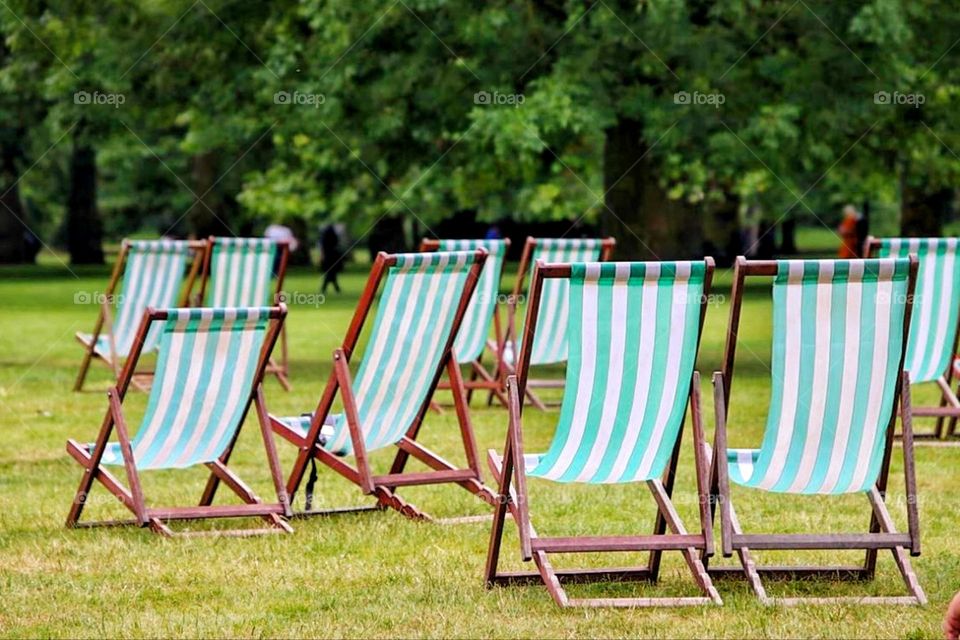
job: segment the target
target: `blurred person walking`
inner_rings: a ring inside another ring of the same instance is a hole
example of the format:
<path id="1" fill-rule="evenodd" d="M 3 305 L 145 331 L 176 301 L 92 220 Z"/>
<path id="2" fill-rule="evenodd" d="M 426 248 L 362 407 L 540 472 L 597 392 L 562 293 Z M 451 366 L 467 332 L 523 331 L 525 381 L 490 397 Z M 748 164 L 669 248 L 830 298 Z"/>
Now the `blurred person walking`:
<path id="1" fill-rule="evenodd" d="M 340 236 L 334 224 L 329 222 L 322 230 L 320 239 L 321 257 L 320 267 L 324 277 L 321 289 L 321 293 L 325 295 L 329 285 L 333 286 L 338 295 L 342 291 L 338 281 L 338 274 L 344 269 L 343 261 L 345 254 L 342 248 Z"/>

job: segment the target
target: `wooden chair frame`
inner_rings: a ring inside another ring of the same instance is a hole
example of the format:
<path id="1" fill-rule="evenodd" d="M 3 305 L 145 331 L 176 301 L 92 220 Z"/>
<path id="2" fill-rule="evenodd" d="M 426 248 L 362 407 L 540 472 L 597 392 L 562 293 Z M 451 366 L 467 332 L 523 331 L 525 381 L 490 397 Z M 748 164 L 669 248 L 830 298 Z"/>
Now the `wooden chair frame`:
<path id="1" fill-rule="evenodd" d="M 951 358 L 946 370 L 936 382 L 940 392 L 939 406 L 919 406 L 913 408 L 913 417 L 936 417 L 934 432 L 914 433 L 913 439 L 923 441 L 933 441 L 952 440 L 960 438 L 960 433 L 957 432 L 957 420 L 960 416 L 960 383 L 955 393 L 951 385 L 959 383 L 955 378 L 956 370 L 955 359 Z M 882 239 L 869 235 L 864 244 L 864 256 L 873 257 L 880 248 Z M 960 340 L 960 322 L 953 338 L 952 353 L 957 354 Z M 945 426 L 945 419 L 950 420 Z"/>
<path id="2" fill-rule="evenodd" d="M 538 260 L 534 268 L 531 292 L 517 372 L 508 376 L 509 426 L 502 459 L 492 449 L 488 454 L 488 463 L 498 479 L 498 492 L 485 570 L 485 580 L 488 588 L 498 585 L 528 584 L 542 582 L 559 607 L 635 607 L 722 604 L 722 600 L 713 585 L 702 559 L 713 555 L 714 545 L 709 506 L 709 462 L 701 412 L 699 374 L 694 371 L 688 398 L 693 424 L 693 444 L 699 501 L 700 533 L 687 533 L 672 502 L 672 497 L 684 428 L 682 424 L 664 478 L 646 482 L 658 508 L 652 535 L 613 536 L 539 537 L 530 521 L 526 473 L 523 463 L 522 405 L 529 366 L 531 344 L 537 321 L 537 311 L 544 278 L 570 278 L 570 264 L 547 264 Z M 571 599 L 565 592 L 562 583 L 618 582 L 639 581 L 656 582 L 659 577 L 662 552 L 681 551 L 704 597 Z M 629 552 L 649 551 L 647 567 L 558 570 L 553 568 L 548 558 L 551 553 Z M 504 524 L 508 510 L 518 528 L 522 561 L 535 563 L 537 570 L 530 572 L 500 572 L 498 566 Z M 697 345 L 698 351 L 714 266 L 711 258 L 707 260 Z"/>
<path id="3" fill-rule="evenodd" d="M 475 390 L 486 390 L 506 408 L 507 401 L 504 391 L 503 382 L 505 378 L 504 373 L 504 364 L 500 356 L 504 342 L 504 334 L 500 317 L 499 304 L 495 303 L 493 316 L 494 326 L 495 345 L 487 344 L 487 349 L 493 353 L 495 362 L 495 372 L 489 371 L 482 362 L 483 354 L 469 363 L 470 369 L 470 378 L 463 381 L 468 406 Z M 420 252 L 438 251 L 440 247 L 440 240 L 426 238 L 421 241 Z M 441 380 L 438 389 L 451 389 L 449 380 Z M 504 241 L 508 252 L 510 245 L 510 241 L 507 237 Z M 503 274 L 502 270 L 497 285 L 498 293 Z M 440 409 L 436 404 L 435 409 Z"/>
<path id="4" fill-rule="evenodd" d="M 124 240 L 109 280 L 89 344 L 77 334 L 76 339 L 83 346 L 85 351 L 81 366 L 73 388 L 74 391 L 81 391 L 91 363 L 95 358 L 113 371 L 114 380 L 118 381 L 121 373 L 120 356 L 117 355 L 115 341 L 110 338 L 111 354 L 109 359 L 96 352 L 95 348 L 99 337 L 106 327 L 106 333 L 112 336 L 112 318 L 110 301 L 113 297 L 124 273 L 130 248 L 130 241 Z M 189 241 L 188 246 L 194 254 L 190 266 L 185 287 L 180 299 L 180 306 L 186 306 L 192 288 L 205 254 L 207 245 L 206 241 Z M 150 384 L 140 379 L 152 377 L 152 370 L 134 371 L 131 384 L 138 390 L 147 390 Z"/>
<path id="5" fill-rule="evenodd" d="M 483 482 L 477 455 L 477 447 L 466 401 L 460 369 L 452 355 L 452 344 L 476 284 L 486 256 L 486 250 L 477 250 L 476 262 L 471 266 L 464 294 L 458 304 L 451 333 L 425 399 L 403 438 L 395 445 L 398 449 L 389 472 L 382 475 L 375 475 L 369 463 L 353 390 L 349 363 L 372 307 L 375 296 L 390 267 L 397 263 L 397 257 L 381 251 L 377 256 L 342 345 L 333 352 L 333 370 L 315 411 L 306 437 L 271 415 L 270 420 L 273 431 L 299 448 L 299 452 L 287 481 L 287 494 L 293 498 L 301 484 L 311 458 L 319 461 L 360 488 L 365 495 L 373 495 L 377 500 L 377 506 L 300 512 L 296 516 L 325 515 L 390 507 L 413 519 L 432 520 L 429 515 L 397 494 L 396 489 L 402 486 L 455 483 L 492 505 L 494 494 Z M 447 370 L 467 461 L 467 468 L 458 468 L 416 441 L 430 403 L 444 369 Z M 332 410 L 334 399 L 340 392 L 353 448 L 354 466 L 323 448 L 320 443 L 321 429 Z M 405 465 L 411 456 L 430 467 L 431 471 L 417 472 L 404 472 Z"/>
<path id="6" fill-rule="evenodd" d="M 711 518 L 719 506 L 721 525 L 722 553 L 725 558 L 737 553 L 741 567 L 707 567 L 712 576 L 746 578 L 762 603 L 787 605 L 852 603 L 861 604 L 926 604 L 926 597 L 917 580 L 905 550 L 912 556 L 920 556 L 920 538 L 911 413 L 909 376 L 903 371 L 904 353 L 901 354 L 896 394 L 885 434 L 885 445 L 880 472 L 875 485 L 866 495 L 871 507 L 869 533 L 789 534 L 747 534 L 743 532 L 732 503 L 727 464 L 727 419 L 745 282 L 748 277 L 774 277 L 779 269 L 777 261 L 749 261 L 740 256 L 735 263 L 731 310 L 722 370 L 713 374 L 716 420 L 715 440 L 711 458 Z M 906 597 L 881 597 L 769 598 L 761 580 L 761 574 L 773 579 L 828 578 L 839 580 L 870 580 L 874 577 L 878 550 L 890 549 L 910 595 Z M 865 562 L 860 566 L 756 566 L 751 550 L 865 550 Z M 885 502 L 898 404 L 902 403 L 904 472 L 907 498 L 908 533 L 897 533 Z M 902 334 L 905 346 L 909 330 L 918 264 L 915 257 L 911 257 L 907 300 Z"/>
<path id="7" fill-rule="evenodd" d="M 286 323 L 282 327 L 279 340 L 280 352 L 279 363 L 272 355 L 267 365 L 266 373 L 275 375 L 283 390 L 289 391 L 291 387 L 289 376 L 288 346 L 286 332 Z M 284 303 L 282 289 L 289 260 L 290 247 L 289 242 L 274 240 L 281 258 L 276 273 L 276 282 L 272 304 Z M 203 306 L 207 288 L 211 279 L 212 259 L 213 250 L 218 238 L 214 236 L 210 236 L 206 243 L 206 250 L 203 256 L 203 267 L 201 273 L 201 281 L 200 290 L 194 302 L 195 306 Z"/>
<path id="8" fill-rule="evenodd" d="M 501 354 L 506 343 L 509 342 L 516 359 L 519 353 L 516 336 L 517 332 L 516 319 L 519 303 L 523 296 L 524 284 L 533 254 L 538 242 L 537 238 L 527 236 L 518 269 L 516 282 L 511 296 L 507 304 L 507 327 L 504 345 L 498 345 L 497 353 Z M 546 410 L 547 404 L 531 389 L 536 388 L 562 388 L 564 384 L 563 380 L 549 379 L 530 379 L 527 383 L 524 391 L 528 400 L 540 410 Z M 612 237 L 606 237 L 601 242 L 600 262 L 609 261 L 616 246 L 616 240 Z M 498 355 L 499 360 L 503 362 L 501 375 L 505 381 L 507 375 L 516 374 L 516 367 Z"/>
<path id="9" fill-rule="evenodd" d="M 227 448 L 215 462 L 205 463 L 211 474 L 197 507 L 150 508 L 146 505 L 140 477 L 133 455 L 131 440 L 122 408 L 122 403 L 134 374 L 135 367 L 151 324 L 169 318 L 168 310 L 147 309 L 139 327 L 131 356 L 127 361 L 117 385 L 108 392 L 109 405 L 92 453 L 88 446 L 72 439 L 67 441 L 67 452 L 85 469 L 66 521 L 68 528 L 129 525 L 148 527 L 154 532 L 168 537 L 213 535 L 242 536 L 293 531 L 280 516 L 291 517 L 292 513 L 285 490 L 262 390 L 262 381 L 270 353 L 276 342 L 286 311 L 284 304 L 270 312 L 271 323 L 261 350 L 251 392 L 247 397 L 241 420 Z M 277 503 L 264 503 L 227 465 L 251 403 L 255 406 L 270 472 L 278 499 Z M 92 522 L 79 522 L 94 480 L 99 482 L 134 514 L 134 519 Z M 164 522 L 170 520 L 188 520 L 261 516 L 271 528 L 205 532 L 174 533 Z M 129 488 L 100 463 L 108 442 L 115 429 L 119 441 Z M 241 505 L 213 506 L 212 501 L 221 480 L 245 503 Z"/>

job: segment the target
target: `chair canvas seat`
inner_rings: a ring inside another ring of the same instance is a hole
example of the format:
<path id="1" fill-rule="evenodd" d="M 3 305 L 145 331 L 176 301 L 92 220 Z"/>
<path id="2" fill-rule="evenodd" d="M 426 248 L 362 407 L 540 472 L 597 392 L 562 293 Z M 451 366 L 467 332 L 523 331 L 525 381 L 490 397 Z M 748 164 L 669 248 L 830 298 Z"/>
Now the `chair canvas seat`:
<path id="1" fill-rule="evenodd" d="M 865 604 L 922 603 L 926 601 L 906 554 L 919 555 L 918 516 L 916 505 L 908 374 L 903 369 L 916 277 L 916 259 L 911 257 L 862 260 L 807 260 L 753 261 L 737 258 L 724 368 L 714 375 L 716 419 L 713 486 L 710 502 L 720 513 L 724 557 L 738 555 L 743 573 L 761 602 L 776 602 L 768 596 L 759 576 L 766 571 L 782 577 L 809 577 L 813 575 L 851 575 L 863 580 L 873 577 L 878 550 L 890 549 L 907 587 L 910 597 L 865 596 L 857 601 Z M 727 409 L 733 377 L 740 314 L 747 277 L 773 277 L 773 328 L 769 410 L 759 448 L 727 447 Z M 731 500 L 730 483 L 769 493 L 818 495 L 865 494 L 872 514 L 869 533 L 823 533 L 820 525 L 811 533 L 743 533 Z M 862 567 L 836 566 L 759 567 L 752 557 L 753 550 L 862 550 L 867 553 Z M 908 533 L 897 533 L 884 501 L 888 480 L 894 424 L 900 402 L 904 424 L 904 471 L 906 480 Z M 800 604 L 810 598 L 787 598 L 785 604 Z M 814 602 L 833 602 L 835 598 L 814 598 Z M 711 570 L 729 572 L 730 566 Z"/>
<path id="2" fill-rule="evenodd" d="M 782 493 L 830 494 L 868 491 L 877 479 L 884 450 L 884 435 L 893 405 L 902 350 L 902 330 L 908 281 L 908 262 L 887 260 L 882 262 L 844 261 L 781 261 L 774 284 L 774 332 L 771 371 L 772 388 L 770 407 L 762 448 L 751 455 L 750 475 L 740 473 L 748 468 L 739 452 L 730 467 L 730 479 L 739 484 Z"/>
<path id="3" fill-rule="evenodd" d="M 707 504 L 709 486 L 707 457 L 699 404 L 699 378 L 694 369 L 713 266 L 709 259 L 702 262 L 627 263 L 601 262 L 562 264 L 537 262 L 526 323 L 529 338 L 517 358 L 517 375 L 508 376 L 509 428 L 503 455 L 491 450 L 488 460 L 501 481 L 488 552 L 486 579 L 488 586 L 539 577 L 559 606 L 607 606 L 698 605 L 722 602 L 698 554 L 713 553 Z M 646 483 L 659 507 L 653 536 L 539 537 L 530 521 L 527 478 L 539 478 L 558 483 L 615 484 Z M 523 449 L 521 414 L 527 376 L 541 321 L 552 316 L 538 300 L 551 281 L 563 281 L 568 301 L 565 324 L 559 331 L 568 338 L 569 352 L 563 400 L 551 443 L 544 453 L 527 454 Z M 576 576 L 579 581 L 657 580 L 661 553 L 666 550 L 681 552 L 703 596 L 684 598 L 614 598 L 579 600 L 568 598 L 561 582 L 565 576 Z M 671 501 L 687 404 L 693 416 L 693 443 L 700 508 L 700 532 L 688 534 Z M 647 569 L 554 570 L 547 557 L 551 552 L 650 551 Z M 497 570 L 504 522 L 508 509 L 519 529 L 522 559 L 535 561 L 537 573 L 501 573 Z"/>
<path id="4" fill-rule="evenodd" d="M 428 517 L 398 496 L 393 489 L 408 483 L 402 469 L 411 454 L 436 470 L 431 478 L 417 478 L 409 483 L 424 484 L 454 482 L 482 497 L 493 499 L 481 480 L 475 454 L 475 443 L 463 397 L 463 382 L 451 349 L 487 256 L 482 248 L 475 251 L 437 252 L 389 255 L 379 254 L 341 349 L 334 353 L 334 372 L 314 412 L 293 418 L 270 417 L 274 431 L 301 449 L 286 486 L 290 495 L 296 494 L 311 457 L 319 460 L 359 486 L 367 494 L 374 494 L 379 502 L 417 519 Z M 444 368 L 448 369 L 469 468 L 459 470 L 415 441 L 426 411 Z M 382 281 L 383 287 L 371 332 L 355 376 L 351 376 L 348 364 Z M 374 477 L 366 459 L 366 453 L 393 446 L 399 449 L 390 475 Z M 333 400 L 339 392 L 345 407 L 342 415 L 332 413 Z M 354 468 L 341 459 L 352 455 L 358 463 Z M 307 486 L 308 505 L 312 490 L 312 479 Z"/>
<path id="5" fill-rule="evenodd" d="M 160 533 L 173 534 L 161 520 L 166 517 L 190 519 L 220 515 L 263 515 L 277 529 L 289 530 L 277 515 L 290 513 L 282 493 L 282 484 L 260 388 L 266 361 L 278 335 L 285 308 L 185 308 L 149 312 L 134 342 L 135 348 L 125 368 L 119 386 L 110 392 L 111 406 L 97 442 L 84 445 L 69 440 L 67 451 L 88 469 L 91 483 L 95 475 L 135 513 L 140 526 L 151 526 Z M 254 396 L 271 470 L 278 493 L 277 505 L 262 505 L 257 497 L 225 466 Z M 138 474 L 148 470 L 185 468 L 205 464 L 213 471 L 200 507 L 155 510 L 144 503 Z M 158 329 L 158 356 L 155 377 L 142 419 L 130 439 L 121 403 L 134 371 L 146 335 L 153 329 Z M 226 509 L 210 506 L 218 481 L 223 479 L 250 507 L 243 509 Z M 111 477 L 105 467 L 124 465 L 132 488 L 128 492 Z M 67 524 L 76 525 L 83 503 L 76 500 Z M 119 442 L 108 441 L 115 427 Z M 90 489 L 82 485 L 78 496 Z"/>
<path id="6" fill-rule="evenodd" d="M 247 237 L 210 237 L 207 244 L 199 302 L 209 307 L 223 308 L 268 306 L 279 303 L 289 254 L 289 244 L 269 238 Z M 285 331 L 280 337 L 279 358 L 268 363 L 268 373 L 274 374 L 284 389 L 289 390 L 286 336 Z"/>
<path id="7" fill-rule="evenodd" d="M 190 255 L 198 251 L 197 243 L 170 240 L 140 241 L 125 240 L 110 283 L 105 294 L 108 299 L 117 298 L 108 324 L 102 308 L 93 333 L 77 333 L 76 338 L 87 350 L 74 390 L 82 388 L 91 357 L 95 356 L 119 372 L 120 359 L 128 357 L 145 311 L 149 308 L 168 308 L 176 306 L 180 299 Z M 156 350 L 160 329 L 153 326 L 142 349 L 149 351 Z M 189 291 L 200 262 L 194 259 L 187 286 Z M 122 283 L 118 294 L 114 293 L 122 271 Z"/>
<path id="8" fill-rule="evenodd" d="M 917 289 L 914 302 L 910 334 L 906 347 L 904 366 L 913 384 L 934 382 L 939 388 L 940 401 L 938 406 L 913 406 L 914 416 L 927 416 L 937 418 L 934 432 L 916 434 L 917 438 L 932 439 L 955 438 L 957 422 L 960 417 L 960 402 L 955 385 L 957 370 L 953 364 L 960 334 L 960 258 L 957 254 L 960 247 L 960 237 L 946 238 L 868 238 L 865 249 L 868 253 L 891 258 L 915 256 L 918 261 Z"/>
<path id="9" fill-rule="evenodd" d="M 615 245 L 614 238 L 528 238 L 521 259 L 514 290 L 508 306 L 508 325 L 506 338 L 498 356 L 505 365 L 504 374 L 512 373 L 516 367 L 525 333 L 518 310 L 519 303 L 526 296 L 528 304 L 532 284 L 524 291 L 524 283 L 528 273 L 537 262 L 548 264 L 595 263 L 608 260 Z M 568 342 L 567 329 L 570 310 L 569 289 L 570 285 L 567 279 L 549 279 L 543 280 L 537 311 L 538 317 L 538 332 L 533 334 L 530 356 L 530 365 L 548 365 L 566 363 L 568 358 Z M 525 392 L 532 403 L 543 410 L 546 406 L 532 388 L 561 386 L 554 380 L 530 379 L 525 386 Z"/>
<path id="10" fill-rule="evenodd" d="M 699 333 L 700 298 L 703 294 L 704 263 L 592 263 L 585 266 L 574 265 L 571 281 L 576 282 L 582 268 L 584 285 L 569 288 L 569 311 L 567 334 L 571 345 L 565 387 L 578 392 L 564 394 L 554 441 L 529 475 L 563 482 L 604 483 L 641 482 L 661 477 L 673 449 L 673 444 L 684 417 Z M 626 330 L 635 326 L 640 317 L 638 331 Z M 697 302 L 687 305 L 688 298 Z"/>

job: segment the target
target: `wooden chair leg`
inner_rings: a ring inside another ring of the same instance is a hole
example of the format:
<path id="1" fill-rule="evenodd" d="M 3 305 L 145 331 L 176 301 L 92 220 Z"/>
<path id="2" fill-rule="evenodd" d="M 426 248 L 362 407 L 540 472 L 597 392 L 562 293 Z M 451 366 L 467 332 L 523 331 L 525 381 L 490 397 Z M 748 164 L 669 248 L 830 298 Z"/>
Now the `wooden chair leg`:
<path id="1" fill-rule="evenodd" d="M 81 391 L 93 357 L 94 357 L 94 349 L 92 345 L 90 347 L 86 348 L 84 356 L 81 364 L 80 369 L 73 388 L 74 391 Z"/>

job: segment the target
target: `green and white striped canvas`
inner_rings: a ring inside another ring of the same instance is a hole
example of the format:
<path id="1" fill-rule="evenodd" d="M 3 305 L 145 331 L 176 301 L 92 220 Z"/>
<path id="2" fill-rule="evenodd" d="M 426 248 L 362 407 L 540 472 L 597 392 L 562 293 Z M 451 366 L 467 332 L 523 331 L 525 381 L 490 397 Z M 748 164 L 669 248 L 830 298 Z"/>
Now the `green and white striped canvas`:
<path id="1" fill-rule="evenodd" d="M 151 241 L 124 241 L 128 247 L 121 290 L 113 314 L 111 330 L 117 356 L 125 357 L 129 354 L 145 311 L 149 307 L 160 309 L 176 306 L 183 282 L 187 263 L 192 251 L 187 241 L 155 240 Z M 100 334 L 94 349 L 101 356 L 109 358 L 111 354 L 110 336 Z M 148 351 L 156 348 L 159 331 L 153 327 L 145 339 L 144 350 Z M 92 334 L 79 334 L 87 341 L 92 339 Z"/>
<path id="2" fill-rule="evenodd" d="M 216 460 L 225 450 L 239 427 L 250 398 L 259 359 L 269 324 L 270 308 L 193 308 L 170 310 L 168 320 L 158 324 L 162 329 L 156 373 L 145 414 L 132 441 L 133 458 L 139 470 L 181 468 Z M 123 461 L 119 443 L 109 443 L 104 453 L 103 464 L 122 465 Z"/>
<path id="3" fill-rule="evenodd" d="M 538 328 L 533 340 L 531 355 L 531 364 L 536 365 L 563 362 L 567 360 L 567 341 L 566 328 L 568 324 L 569 302 L 569 283 L 564 279 L 549 279 L 544 282 L 538 312 Z M 536 242 L 531 258 L 531 266 L 538 260 L 550 263 L 598 262 L 602 251 L 602 239 L 556 238 L 539 238 Z"/>
<path id="4" fill-rule="evenodd" d="M 727 450 L 729 477 L 736 483 L 773 492 L 812 494 L 835 494 L 867 491 L 874 485 L 881 466 L 886 431 L 893 408 L 903 344 L 903 326 L 908 294 L 909 262 L 908 258 L 869 260 L 780 261 L 773 287 L 774 319 L 770 408 L 760 450 Z"/>
<path id="5" fill-rule="evenodd" d="M 427 400 L 433 380 L 441 366 L 445 346 L 450 338 L 457 309 L 468 282 L 469 271 L 476 259 L 475 252 L 429 252 L 396 255 L 397 262 L 388 271 L 370 338 L 353 384 L 359 420 L 366 449 L 370 451 L 394 444 L 402 438 Z M 349 455 L 353 450 L 345 415 L 334 416 L 324 447 L 337 455 Z M 305 436 L 310 423 L 309 415 L 279 419 Z"/>
<path id="6" fill-rule="evenodd" d="M 563 403 L 553 440 L 546 453 L 524 456 L 528 475 L 561 482 L 616 483 L 643 481 L 660 477 L 668 463 L 683 421 L 697 353 L 706 266 L 704 262 L 593 263 L 573 263 L 569 286 L 569 308 L 567 327 L 570 349 Z"/>
<path id="7" fill-rule="evenodd" d="M 212 307 L 246 307 L 275 304 L 274 293 L 272 286 L 274 259 L 278 249 L 276 241 L 265 238 L 238 238 L 218 237 L 213 239 L 208 291 L 206 304 Z"/>
<path id="8" fill-rule="evenodd" d="M 905 368 L 910 374 L 911 382 L 924 382 L 935 381 L 947 372 L 947 367 L 951 364 L 960 306 L 960 262 L 957 258 L 958 238 L 889 238 L 880 240 L 879 257 L 905 257 L 916 254 L 919 265 L 911 322 L 911 330 L 906 349 Z"/>
<path id="9" fill-rule="evenodd" d="M 489 253 L 454 343 L 454 352 L 459 363 L 467 363 L 477 360 L 485 348 L 497 303 L 502 270 L 506 254 L 506 241 L 498 239 L 489 240 L 439 240 L 439 251 L 474 251 L 479 248 L 483 248 Z"/>

